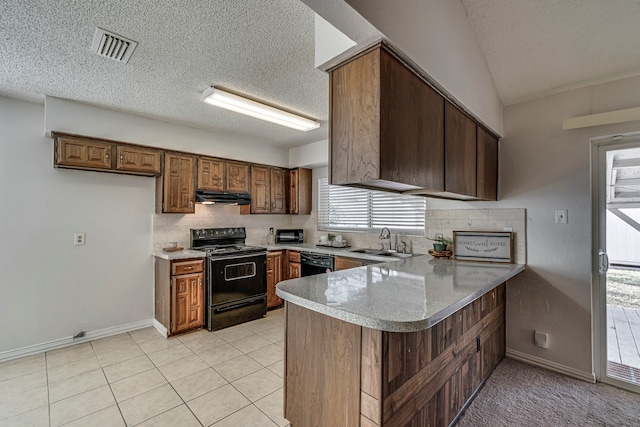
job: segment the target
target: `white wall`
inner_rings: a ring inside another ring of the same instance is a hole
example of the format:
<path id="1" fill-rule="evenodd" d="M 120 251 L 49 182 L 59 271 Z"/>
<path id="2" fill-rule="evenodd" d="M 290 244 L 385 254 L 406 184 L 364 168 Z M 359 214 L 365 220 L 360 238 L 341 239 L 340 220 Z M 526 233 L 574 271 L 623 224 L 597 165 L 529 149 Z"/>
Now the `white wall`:
<path id="1" fill-rule="evenodd" d="M 455 98 L 498 134 L 503 134 L 503 110 L 485 59 L 466 15 L 466 11 L 460 0 L 406 0 L 399 2 L 384 0 L 346 0 L 350 5 L 379 30 L 392 42 Z"/>
<path id="2" fill-rule="evenodd" d="M 154 210 L 154 179 L 150 178 L 57 169 L 53 168 L 53 140 L 43 137 L 44 107 L 40 105 L 0 97 L 0 132 L 3 136 L 0 146 L 0 234 L 3 243 L 0 247 L 0 269 L 2 276 L 0 283 L 0 352 L 68 337 L 81 330 L 94 331 L 153 318 L 153 265 L 151 255 L 151 220 Z M 86 232 L 86 246 L 73 246 L 73 232 Z"/>
<path id="3" fill-rule="evenodd" d="M 640 78 L 631 78 L 506 107 L 504 113 L 505 136 L 501 146 L 500 161 L 500 201 L 476 203 L 430 201 L 427 206 L 436 208 L 457 207 L 477 208 L 487 206 L 527 209 L 527 271 L 509 282 L 507 289 L 507 347 L 520 353 L 564 366 L 586 375 L 592 373 L 591 306 L 591 257 L 592 235 L 591 231 L 590 154 L 590 138 L 640 130 L 640 122 L 635 122 L 566 131 L 561 131 L 562 121 L 567 118 L 629 107 L 640 98 Z M 550 348 L 545 350 L 535 346 L 533 338 L 534 329 L 550 333 Z M 569 224 L 555 224 L 554 209 L 568 209 Z"/>

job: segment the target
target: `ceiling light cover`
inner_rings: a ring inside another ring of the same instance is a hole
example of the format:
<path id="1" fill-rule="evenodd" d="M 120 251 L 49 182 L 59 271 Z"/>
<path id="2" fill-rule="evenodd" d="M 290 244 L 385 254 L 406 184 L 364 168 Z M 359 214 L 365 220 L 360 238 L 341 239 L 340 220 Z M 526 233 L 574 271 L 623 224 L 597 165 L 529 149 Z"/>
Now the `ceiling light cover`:
<path id="1" fill-rule="evenodd" d="M 201 100 L 206 103 L 260 119 L 305 132 L 317 128 L 321 125 L 316 121 L 281 110 L 225 91 L 214 87 L 210 87 L 203 92 Z"/>

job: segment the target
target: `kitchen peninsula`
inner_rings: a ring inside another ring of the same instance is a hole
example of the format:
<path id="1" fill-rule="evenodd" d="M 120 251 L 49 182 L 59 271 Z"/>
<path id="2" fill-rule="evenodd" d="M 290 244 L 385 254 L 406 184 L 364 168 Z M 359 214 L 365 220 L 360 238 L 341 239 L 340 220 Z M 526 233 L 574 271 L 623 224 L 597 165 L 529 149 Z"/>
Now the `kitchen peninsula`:
<path id="1" fill-rule="evenodd" d="M 426 255 L 400 260 L 281 282 L 277 286 L 277 295 L 286 301 L 285 373 L 285 416 L 295 427 L 316 425 L 370 426 L 450 425 L 505 354 L 505 282 L 524 270 L 524 265 L 471 263 L 432 259 Z"/>

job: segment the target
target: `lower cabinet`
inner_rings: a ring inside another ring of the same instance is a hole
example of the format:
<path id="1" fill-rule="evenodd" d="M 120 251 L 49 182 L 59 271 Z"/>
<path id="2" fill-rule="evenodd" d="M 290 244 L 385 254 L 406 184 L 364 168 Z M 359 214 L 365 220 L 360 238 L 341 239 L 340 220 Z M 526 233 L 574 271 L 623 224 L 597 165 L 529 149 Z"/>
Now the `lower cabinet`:
<path id="1" fill-rule="evenodd" d="M 287 279 L 299 278 L 302 277 L 301 270 L 300 255 L 300 251 L 295 251 L 287 250 L 287 270 L 288 272 Z"/>
<path id="2" fill-rule="evenodd" d="M 167 260 L 160 258 L 156 258 L 155 273 L 155 319 L 166 327 L 169 336 L 183 332 L 203 327 L 205 322 L 204 271 L 204 258 L 191 259 Z"/>
<path id="3" fill-rule="evenodd" d="M 267 307 L 268 309 L 280 306 L 283 302 L 276 294 L 276 284 L 283 280 L 282 270 L 283 262 L 283 257 L 284 251 L 269 251 L 267 254 Z"/>
<path id="4" fill-rule="evenodd" d="M 338 256 L 334 256 L 334 265 L 335 271 L 339 271 L 362 266 L 367 265 L 367 261 L 361 259 L 346 257 Z"/>

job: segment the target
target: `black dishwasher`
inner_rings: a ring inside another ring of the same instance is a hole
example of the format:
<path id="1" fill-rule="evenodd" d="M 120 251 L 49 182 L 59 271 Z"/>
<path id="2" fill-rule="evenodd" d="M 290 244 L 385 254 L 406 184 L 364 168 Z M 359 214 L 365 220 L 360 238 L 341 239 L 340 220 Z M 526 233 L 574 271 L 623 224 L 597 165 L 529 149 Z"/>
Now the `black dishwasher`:
<path id="1" fill-rule="evenodd" d="M 303 277 L 331 272 L 334 270 L 334 257 L 330 255 L 302 252 L 300 256 L 301 264 L 301 276 Z"/>

